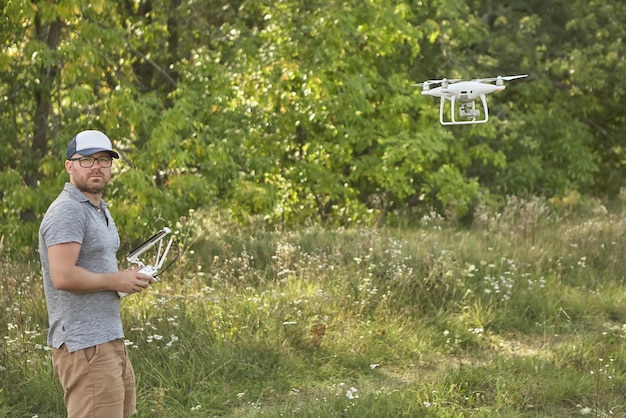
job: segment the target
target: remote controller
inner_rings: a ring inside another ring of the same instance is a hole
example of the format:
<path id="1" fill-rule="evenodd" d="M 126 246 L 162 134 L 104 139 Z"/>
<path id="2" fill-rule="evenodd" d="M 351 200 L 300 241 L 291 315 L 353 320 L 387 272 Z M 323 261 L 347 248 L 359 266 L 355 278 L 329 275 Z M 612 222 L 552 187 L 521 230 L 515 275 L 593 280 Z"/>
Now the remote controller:
<path id="1" fill-rule="evenodd" d="M 155 266 L 149 265 L 145 265 L 140 271 L 139 269 L 139 273 L 141 273 L 149 275 L 153 277 L 155 281 L 159 280 L 157 276 L 158 270 Z M 120 298 L 126 297 L 129 293 L 117 291 L 119 292 L 117 292 Z"/>
<path id="2" fill-rule="evenodd" d="M 146 274 L 151 276 L 157 280 L 159 280 L 156 278 L 158 271 L 158 270 L 155 266 L 149 265 L 145 265 L 140 271 L 139 269 L 139 273 L 141 273 Z"/>
<path id="3" fill-rule="evenodd" d="M 127 261 L 138 264 L 141 268 L 139 272 L 153 277 L 155 281 L 158 281 L 157 274 L 161 267 L 172 244 L 172 237 L 169 241 L 163 252 L 162 251 L 162 239 L 172 231 L 168 228 L 163 228 L 163 229 L 151 237 L 139 246 L 129 252 L 126 256 Z M 159 244 L 156 258 L 154 266 L 150 264 L 144 265 L 139 259 L 139 257 L 151 248 L 157 244 Z M 118 291 L 119 298 L 122 298 L 128 295 L 128 293 Z"/>

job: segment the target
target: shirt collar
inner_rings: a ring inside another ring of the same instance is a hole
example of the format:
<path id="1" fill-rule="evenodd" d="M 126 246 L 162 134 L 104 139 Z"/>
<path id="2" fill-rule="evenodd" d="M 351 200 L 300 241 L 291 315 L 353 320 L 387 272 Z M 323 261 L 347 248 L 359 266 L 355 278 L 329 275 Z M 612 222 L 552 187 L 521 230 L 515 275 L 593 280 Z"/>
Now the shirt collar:
<path id="1" fill-rule="evenodd" d="M 71 197 L 73 199 L 80 202 L 87 202 L 92 204 L 88 197 L 84 194 L 72 184 L 66 181 L 63 191 L 68 193 Z M 101 207 L 108 207 L 108 204 L 101 198 Z"/>

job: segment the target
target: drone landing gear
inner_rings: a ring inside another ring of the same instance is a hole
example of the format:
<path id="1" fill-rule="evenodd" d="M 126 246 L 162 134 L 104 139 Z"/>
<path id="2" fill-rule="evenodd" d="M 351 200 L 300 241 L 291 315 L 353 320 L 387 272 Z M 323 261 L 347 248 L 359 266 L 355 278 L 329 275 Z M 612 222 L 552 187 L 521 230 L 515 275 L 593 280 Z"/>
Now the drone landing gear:
<path id="1" fill-rule="evenodd" d="M 446 99 L 442 96 L 440 103 L 440 123 L 444 125 L 478 124 L 487 122 L 489 117 L 485 94 L 480 96 L 484 113 L 484 119 L 477 119 L 481 113 L 479 109 L 476 109 L 475 101 L 466 102 L 462 102 L 459 107 L 459 117 L 467 119 L 463 120 L 456 120 L 455 114 L 456 112 L 456 100 L 453 95 L 449 100 L 451 101 L 450 110 L 450 120 L 444 120 L 445 108 L 445 103 Z"/>

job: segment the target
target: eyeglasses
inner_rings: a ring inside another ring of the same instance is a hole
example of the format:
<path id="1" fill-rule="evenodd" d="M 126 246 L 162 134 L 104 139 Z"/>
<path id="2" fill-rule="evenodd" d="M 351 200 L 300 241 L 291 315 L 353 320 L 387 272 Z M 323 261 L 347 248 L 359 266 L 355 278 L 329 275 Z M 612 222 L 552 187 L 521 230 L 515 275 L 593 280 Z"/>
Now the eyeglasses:
<path id="1" fill-rule="evenodd" d="M 76 158 L 70 158 L 69 161 L 79 161 L 80 166 L 83 168 L 91 168 L 94 164 L 97 160 L 99 165 L 101 168 L 107 168 L 112 166 L 112 158 L 104 157 L 95 158 L 91 157 L 80 157 Z"/>

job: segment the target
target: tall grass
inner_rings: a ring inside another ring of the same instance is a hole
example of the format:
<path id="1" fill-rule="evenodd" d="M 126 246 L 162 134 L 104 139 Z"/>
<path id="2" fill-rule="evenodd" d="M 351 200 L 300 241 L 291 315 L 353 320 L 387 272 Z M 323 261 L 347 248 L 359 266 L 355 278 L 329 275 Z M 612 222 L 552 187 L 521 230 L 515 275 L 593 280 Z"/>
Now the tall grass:
<path id="1" fill-rule="evenodd" d="M 538 199 L 511 199 L 499 210 L 477 207 L 472 228 L 458 229 L 436 215 L 423 218 L 419 230 L 367 229 L 270 231 L 261 226 L 242 230 L 214 216 L 195 215 L 177 228 L 182 253 L 180 259 L 149 292 L 128 297 L 122 302 L 127 342 L 138 379 L 139 417 L 255 417 L 260 416 L 461 417 L 626 416 L 624 260 L 626 220 L 596 203 L 572 214 Z M 50 351 L 45 345 L 47 321 L 38 263 L 3 261 L 0 282 L 0 417 L 61 417 L 64 413 L 61 390 L 50 366 Z"/>

